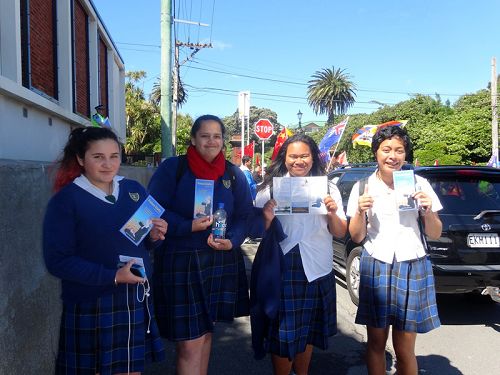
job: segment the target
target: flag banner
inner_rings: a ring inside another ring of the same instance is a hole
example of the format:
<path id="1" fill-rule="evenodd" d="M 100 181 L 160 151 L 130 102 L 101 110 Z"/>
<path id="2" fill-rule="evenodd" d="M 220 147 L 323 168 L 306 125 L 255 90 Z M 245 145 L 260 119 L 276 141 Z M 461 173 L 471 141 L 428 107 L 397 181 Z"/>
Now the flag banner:
<path id="1" fill-rule="evenodd" d="M 357 145 L 361 145 L 370 147 L 372 142 L 373 135 L 375 134 L 377 129 L 377 125 L 366 125 L 356 131 L 352 137 L 352 141 L 353 147 L 356 147 Z"/>
<path id="2" fill-rule="evenodd" d="M 258 165 L 260 165 L 260 155 L 258 154 L 256 156 L 255 163 L 256 167 Z"/>
<path id="3" fill-rule="evenodd" d="M 408 120 L 395 120 L 376 125 L 366 125 L 359 129 L 352 137 L 352 143 L 354 148 L 357 145 L 361 145 L 371 147 L 372 140 L 373 136 L 379 128 L 382 128 L 388 126 L 394 126 L 403 127 L 407 124 Z"/>
<path id="4" fill-rule="evenodd" d="M 348 117 L 336 125 L 332 126 L 326 133 L 322 140 L 320 142 L 318 147 L 319 147 L 321 157 L 326 161 L 329 161 L 330 157 L 329 151 L 331 147 L 339 142 L 346 127 L 349 119 Z"/>
<path id="5" fill-rule="evenodd" d="M 249 156 L 253 158 L 254 154 L 254 143 L 256 142 L 253 142 L 248 145 L 244 147 L 244 155 Z"/>
<path id="6" fill-rule="evenodd" d="M 338 155 L 337 160 L 338 164 L 341 165 L 348 165 L 348 163 L 346 151 L 343 151 L 342 153 Z"/>
<path id="7" fill-rule="evenodd" d="M 289 137 L 294 134 L 289 130 L 290 129 L 285 128 L 278 134 L 271 159 L 274 160 L 276 157 L 281 147 L 288 137 Z"/>
<path id="8" fill-rule="evenodd" d="M 394 120 L 396 121 L 391 121 L 383 123 L 378 125 L 378 128 L 380 128 L 388 126 L 396 126 L 403 127 L 407 124 L 408 120 Z"/>

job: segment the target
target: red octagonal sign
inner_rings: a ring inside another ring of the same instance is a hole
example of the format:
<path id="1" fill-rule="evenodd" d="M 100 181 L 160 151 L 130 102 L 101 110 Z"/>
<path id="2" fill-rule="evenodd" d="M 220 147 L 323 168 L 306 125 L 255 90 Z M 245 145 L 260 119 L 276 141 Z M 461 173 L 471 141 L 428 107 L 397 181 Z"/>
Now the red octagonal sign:
<path id="1" fill-rule="evenodd" d="M 270 138 L 273 133 L 273 126 L 271 122 L 267 119 L 259 119 L 255 124 L 255 131 L 254 129 L 255 134 L 260 138 L 258 139 L 264 140 Z"/>

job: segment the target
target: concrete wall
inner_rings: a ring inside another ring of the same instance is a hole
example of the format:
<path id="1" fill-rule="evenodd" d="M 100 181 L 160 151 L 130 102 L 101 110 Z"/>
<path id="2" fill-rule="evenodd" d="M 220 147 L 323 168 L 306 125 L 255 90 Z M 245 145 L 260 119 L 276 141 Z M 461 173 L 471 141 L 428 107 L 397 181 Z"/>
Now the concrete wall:
<path id="1" fill-rule="evenodd" d="M 42 162 L 28 162 L 4 160 L 0 159 L 0 289 L 2 293 L 0 300 L 0 345 L 1 351 L 0 374 L 50 374 L 54 372 L 54 365 L 57 352 L 61 306 L 59 280 L 48 274 L 44 265 L 41 246 L 43 217 L 46 205 L 52 193 L 49 178 L 50 164 Z M 139 181 L 146 186 L 154 168 L 122 167 L 120 174 Z"/>

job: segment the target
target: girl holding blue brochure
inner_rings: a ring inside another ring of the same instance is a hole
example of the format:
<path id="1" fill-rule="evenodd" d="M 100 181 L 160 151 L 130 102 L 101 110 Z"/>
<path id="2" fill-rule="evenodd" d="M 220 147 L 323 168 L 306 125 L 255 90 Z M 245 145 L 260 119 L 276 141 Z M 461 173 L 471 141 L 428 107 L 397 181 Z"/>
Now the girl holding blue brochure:
<path id="1" fill-rule="evenodd" d="M 168 224 L 162 219 L 151 219 L 152 229 L 144 241 L 136 244 L 120 230 L 147 198 L 146 190 L 137 182 L 117 175 L 120 164 L 120 147 L 116 135 L 108 128 L 87 127 L 73 130 L 66 145 L 56 173 L 55 194 L 48 203 L 43 228 L 43 247 L 46 266 L 50 273 L 61 279 L 63 307 L 60 330 L 59 347 L 56 364 L 56 374 L 116 374 L 127 373 L 138 374 L 143 371 L 147 362 L 163 360 L 165 354 L 153 312 L 147 278 L 153 274 L 148 252 L 163 240 Z"/>
<path id="2" fill-rule="evenodd" d="M 169 223 L 167 234 L 161 250 L 155 253 L 155 271 L 154 278 L 155 304 L 161 335 L 177 343 L 177 374 L 206 374 L 208 370 L 214 324 L 218 321 L 232 321 L 234 317 L 248 315 L 249 304 L 248 287 L 244 262 L 240 247 L 246 237 L 248 216 L 253 208 L 250 190 L 243 172 L 236 166 L 226 160 L 223 152 L 225 128 L 221 120 L 214 115 L 204 115 L 195 120 L 191 130 L 191 143 L 186 154 L 166 159 L 159 167 L 150 181 L 149 189 L 154 198 L 166 209 L 163 216 Z M 227 213 L 225 239 L 215 239 L 211 233 L 214 212 L 222 202 Z"/>
<path id="3" fill-rule="evenodd" d="M 425 333 L 440 326 L 436 302 L 432 265 L 426 254 L 424 235 L 434 240 L 440 237 L 442 225 L 437 213 L 442 207 L 429 182 L 419 176 L 412 176 L 410 171 L 400 172 L 411 152 L 411 141 L 405 129 L 395 126 L 386 126 L 378 130 L 372 141 L 372 151 L 379 167 L 372 175 L 353 186 L 348 203 L 347 214 L 350 218 L 349 231 L 353 241 L 364 244 L 360 264 L 359 304 L 355 323 L 366 325 L 368 338 L 366 356 L 369 374 L 386 374 L 385 348 L 390 329 L 392 325 L 392 339 L 396 357 L 397 372 L 403 374 L 417 374 L 418 370 L 415 354 L 416 333 Z M 401 179 L 406 173 L 410 172 L 410 179 Z M 409 185 L 413 188 L 411 195 L 406 190 Z"/>

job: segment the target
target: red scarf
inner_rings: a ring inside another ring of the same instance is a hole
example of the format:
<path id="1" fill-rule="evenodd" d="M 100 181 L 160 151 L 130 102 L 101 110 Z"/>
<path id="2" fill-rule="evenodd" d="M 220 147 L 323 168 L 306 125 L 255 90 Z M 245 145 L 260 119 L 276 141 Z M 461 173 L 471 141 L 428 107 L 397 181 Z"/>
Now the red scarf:
<path id="1" fill-rule="evenodd" d="M 209 180 L 216 180 L 224 174 L 225 170 L 225 159 L 224 155 L 221 151 L 212 162 L 208 162 L 202 158 L 194 146 L 190 145 L 187 150 L 187 157 L 188 165 L 190 169 L 195 176 L 197 178 Z"/>

